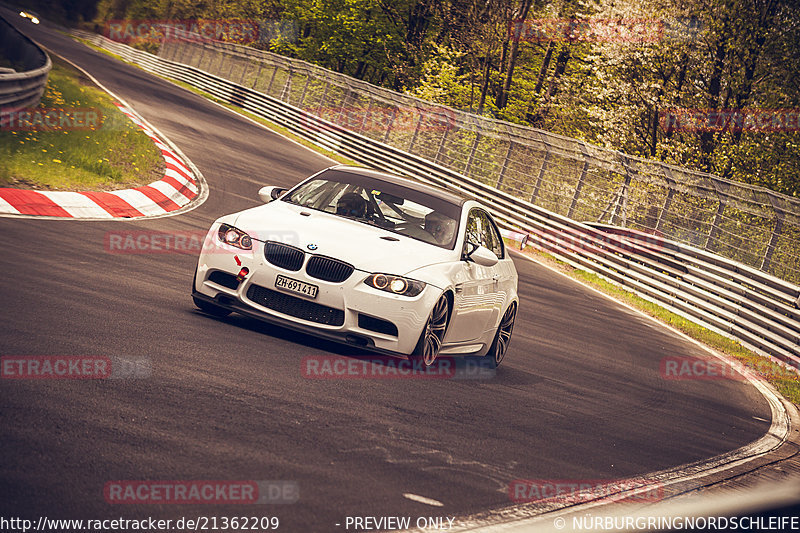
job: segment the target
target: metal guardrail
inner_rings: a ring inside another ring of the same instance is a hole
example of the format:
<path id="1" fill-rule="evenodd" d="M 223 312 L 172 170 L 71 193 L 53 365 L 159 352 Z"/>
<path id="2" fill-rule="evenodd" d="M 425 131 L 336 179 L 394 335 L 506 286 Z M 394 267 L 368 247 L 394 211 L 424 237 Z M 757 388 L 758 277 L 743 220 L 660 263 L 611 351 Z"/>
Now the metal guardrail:
<path id="1" fill-rule="evenodd" d="M 735 338 L 745 344 L 800 369 L 800 287 L 761 271 L 700 249 L 630 229 L 585 224 L 551 211 L 419 156 L 367 137 L 315 116 L 296 106 L 191 66 L 171 61 L 86 32 L 74 31 L 76 35 L 154 73 L 185 83 L 282 126 L 300 137 L 366 165 L 418 179 L 480 198 L 503 225 L 517 231 L 527 244 L 539 247 L 571 265 L 594 272 L 697 323 Z"/>
<path id="2" fill-rule="evenodd" d="M 668 238 L 716 253 L 796 283 L 800 283 L 800 200 L 767 189 L 651 160 L 643 159 L 567 137 L 428 102 L 414 96 L 391 91 L 306 62 L 241 45 L 197 39 L 172 38 L 161 44 L 159 57 L 186 64 L 273 97 L 355 131 L 364 136 L 434 162 L 473 179 L 570 218 L 614 224 L 650 232 L 659 232 Z"/>
<path id="3" fill-rule="evenodd" d="M 42 49 L 2 17 L 0 17 L 0 56 L 10 61 L 16 65 L 15 72 L 0 72 L 0 115 L 38 105 L 44 91 L 52 64 L 51 59 Z"/>

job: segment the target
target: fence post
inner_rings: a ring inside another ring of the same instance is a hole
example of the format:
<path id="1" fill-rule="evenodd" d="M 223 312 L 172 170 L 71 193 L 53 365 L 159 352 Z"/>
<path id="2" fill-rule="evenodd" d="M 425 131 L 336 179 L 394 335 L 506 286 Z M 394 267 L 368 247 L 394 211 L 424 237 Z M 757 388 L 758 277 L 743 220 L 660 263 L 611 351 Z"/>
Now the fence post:
<path id="1" fill-rule="evenodd" d="M 288 71 L 288 76 L 280 95 L 278 98 L 280 100 L 288 103 L 289 99 L 290 89 L 291 91 L 291 82 L 293 74 L 291 66 Z"/>
<path id="2" fill-rule="evenodd" d="M 619 190 L 614 203 L 614 208 L 609 220 L 611 225 L 618 225 L 617 223 L 621 218 L 621 227 L 627 227 L 627 203 L 628 189 L 631 180 L 630 176 L 626 176 L 622 185 Z"/>
<path id="3" fill-rule="evenodd" d="M 660 232 L 671 204 L 676 189 L 674 188 L 675 182 L 668 167 L 662 166 L 665 178 L 667 182 L 667 195 L 661 208 L 657 222 L 656 221 L 655 231 Z"/>
<path id="4" fill-rule="evenodd" d="M 419 113 L 419 118 L 413 135 L 408 149 L 407 152 L 411 153 L 417 138 L 423 118 L 423 113 Z"/>
<path id="5" fill-rule="evenodd" d="M 438 144 L 436 153 L 434 157 L 434 163 L 438 163 L 439 160 L 445 147 L 449 131 L 449 127 L 445 125 L 439 144 Z"/>
<path id="6" fill-rule="evenodd" d="M 584 159 L 584 164 L 577 183 L 575 189 L 571 203 L 566 216 L 569 218 L 573 218 L 574 211 L 577 205 L 580 194 L 584 184 L 585 178 L 587 174 L 589 166 L 588 152 L 583 142 L 579 142 Z"/>
<path id="7" fill-rule="evenodd" d="M 463 172 L 464 175 L 468 175 L 473 162 L 476 151 L 481 138 L 481 135 L 479 131 L 476 131 L 476 135 L 472 145 L 468 159 Z"/>
<path id="8" fill-rule="evenodd" d="M 258 71 L 257 72 L 255 77 L 254 78 L 253 84 L 251 88 L 255 90 L 255 88 L 262 72 L 263 62 L 259 61 Z"/>
<path id="9" fill-rule="evenodd" d="M 630 159 L 622 155 L 621 159 L 623 168 L 625 172 L 625 176 L 623 184 L 618 193 L 613 211 L 610 218 L 610 223 L 615 226 L 617 221 L 620 219 L 620 213 L 622 222 L 621 227 L 627 227 L 627 206 L 628 190 L 633 177 L 630 168 Z"/>
<path id="10" fill-rule="evenodd" d="M 279 68 L 279 66 L 275 64 L 275 69 L 271 77 L 270 82 L 267 89 L 264 93 L 269 95 L 271 92 L 272 86 Z"/>
<path id="11" fill-rule="evenodd" d="M 391 132 L 396 115 L 397 111 L 397 107 L 392 105 L 392 110 L 389 122 L 387 125 L 386 132 L 382 141 L 385 145 L 387 143 Z"/>
<path id="12" fill-rule="evenodd" d="M 242 74 L 239 83 L 239 85 L 244 85 L 245 76 L 246 76 L 248 69 L 249 71 L 250 62 L 249 58 L 245 60 L 245 65 L 242 71 Z"/>
<path id="13" fill-rule="evenodd" d="M 613 225 L 613 220 L 617 213 L 616 212 L 617 205 L 619 204 L 622 192 L 623 192 L 624 184 L 617 191 L 612 199 L 604 209 L 597 219 L 597 222 L 600 223 L 606 216 L 610 212 L 608 223 Z M 609 173 L 611 172 L 609 169 Z"/>
<path id="14" fill-rule="evenodd" d="M 226 79 L 230 80 L 228 81 L 233 81 L 232 79 L 232 75 L 234 67 L 236 62 L 233 56 L 232 55 L 230 62 L 231 63 L 229 71 L 227 76 Z"/>
<path id="15" fill-rule="evenodd" d="M 777 242 L 783 230 L 783 222 L 784 216 L 783 211 L 776 206 L 775 200 L 772 194 L 767 194 L 776 217 L 776 222 L 770 237 L 760 269 L 765 272 L 769 272 L 772 261 L 772 257 L 777 246 Z M 800 298 L 798 298 L 798 302 L 800 302 Z"/>
<path id="16" fill-rule="evenodd" d="M 501 171 L 495 186 L 499 190 L 503 183 L 505 175 L 507 171 L 509 163 L 510 158 L 514 148 L 515 142 L 509 138 L 509 146 L 505 155 L 501 169 Z"/>
<path id="17" fill-rule="evenodd" d="M 205 44 L 201 42 L 200 48 L 201 46 L 201 52 L 196 68 L 202 70 L 202 61 L 204 57 L 205 53 Z"/>
<path id="18" fill-rule="evenodd" d="M 535 186 L 530 198 L 530 203 L 534 203 L 539 193 L 543 180 L 544 176 L 547 171 L 550 157 L 549 144 L 543 143 L 545 154 L 540 168 L 538 174 Z"/>
<path id="19" fill-rule="evenodd" d="M 368 104 L 367 109 L 363 117 L 357 133 L 361 133 L 364 129 L 365 124 L 367 120 L 371 118 L 370 115 L 372 108 L 373 99 L 369 97 L 368 102 Z"/>
<path id="20" fill-rule="evenodd" d="M 306 73 L 307 77 L 307 79 L 303 89 L 301 95 L 299 102 L 297 104 L 298 107 L 302 106 L 304 102 L 311 78 L 310 74 Z"/>
<path id="21" fill-rule="evenodd" d="M 710 251 L 714 250 L 712 241 L 716 238 L 716 236 L 719 231 L 719 224 L 721 220 L 726 203 L 724 196 L 726 196 L 727 190 L 727 186 L 712 179 L 712 183 L 715 188 L 719 202 L 713 219 L 703 248 Z"/>
<path id="22" fill-rule="evenodd" d="M 317 115 L 321 115 L 322 110 L 325 104 L 331 84 L 330 80 L 326 79 L 325 82 L 325 88 L 323 92 L 322 96 L 318 103 L 317 110 Z"/>
<path id="23" fill-rule="evenodd" d="M 345 113 L 348 101 L 350 98 L 352 91 L 348 85 L 347 90 L 338 114 L 336 120 L 331 122 L 337 125 L 348 124 L 349 122 L 343 122 L 342 117 L 343 113 Z M 349 116 L 348 116 L 347 120 L 349 121 Z M 348 110 L 348 115 L 350 114 Z"/>
<path id="24" fill-rule="evenodd" d="M 781 235 L 783 228 L 783 219 L 782 216 L 776 219 L 776 224 L 771 235 L 760 269 L 767 273 L 770 268 L 773 254 L 777 245 L 777 240 Z"/>

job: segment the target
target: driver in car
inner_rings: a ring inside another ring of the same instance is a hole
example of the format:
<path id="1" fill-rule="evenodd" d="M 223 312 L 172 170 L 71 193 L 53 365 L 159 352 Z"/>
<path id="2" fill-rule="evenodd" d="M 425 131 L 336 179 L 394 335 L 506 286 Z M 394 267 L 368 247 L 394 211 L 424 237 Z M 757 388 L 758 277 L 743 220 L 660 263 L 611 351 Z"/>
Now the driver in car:
<path id="1" fill-rule="evenodd" d="M 366 200 L 359 194 L 350 192 L 342 195 L 337 202 L 336 214 L 356 218 L 365 218 L 368 205 Z"/>
<path id="2" fill-rule="evenodd" d="M 424 229 L 433 236 L 437 243 L 441 245 L 446 245 L 450 243 L 454 235 L 455 231 L 456 221 L 435 211 L 433 211 L 425 217 Z"/>

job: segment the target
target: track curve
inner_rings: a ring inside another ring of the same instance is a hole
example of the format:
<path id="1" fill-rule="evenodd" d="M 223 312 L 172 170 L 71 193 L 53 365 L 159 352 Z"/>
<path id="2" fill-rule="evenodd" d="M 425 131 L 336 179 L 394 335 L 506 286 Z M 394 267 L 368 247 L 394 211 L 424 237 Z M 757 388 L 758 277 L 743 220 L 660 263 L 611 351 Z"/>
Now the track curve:
<path id="1" fill-rule="evenodd" d="M 328 160 L 172 84 L 92 50 L 49 29 L 25 27 L 27 34 L 90 72 L 172 140 L 199 167 L 209 183 L 211 197 L 193 212 L 171 218 L 115 223 L 0 219 L 1 258 L 0 355 L 101 355 L 150 358 L 154 370 L 150 379 L 97 381 L 2 380 L 0 386 L 3 462 L 1 515 L 89 518 L 243 514 L 237 507 L 110 505 L 103 500 L 103 484 L 115 479 L 277 479 L 298 481 L 301 497 L 297 504 L 245 510 L 247 515 L 277 515 L 285 531 L 331 531 L 349 515 L 457 516 L 509 504 L 507 485 L 514 479 L 596 480 L 632 477 L 715 456 L 757 440 L 769 428 L 769 405 L 750 384 L 733 381 L 669 381 L 660 377 L 660 361 L 666 356 L 699 354 L 699 347 L 630 310 L 527 260 L 518 260 L 521 303 L 511 350 L 495 378 L 484 381 L 372 380 L 316 381 L 302 378 L 299 362 L 304 355 L 347 354 L 348 349 L 237 316 L 217 320 L 194 310 L 188 292 L 195 256 L 162 254 L 120 255 L 107 253 L 103 241 L 108 230 L 204 231 L 217 216 L 257 205 L 256 190 L 264 184 L 289 185 L 330 164 Z M 408 492 L 444 503 L 440 509 L 406 498 Z"/>

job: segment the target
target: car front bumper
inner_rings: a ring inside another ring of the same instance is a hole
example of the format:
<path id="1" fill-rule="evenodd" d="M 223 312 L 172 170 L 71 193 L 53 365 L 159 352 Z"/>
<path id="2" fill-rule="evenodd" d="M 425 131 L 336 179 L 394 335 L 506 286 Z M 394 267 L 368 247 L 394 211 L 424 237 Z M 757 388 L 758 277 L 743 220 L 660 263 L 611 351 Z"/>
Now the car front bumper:
<path id="1" fill-rule="evenodd" d="M 264 258 L 264 243 L 253 240 L 253 250 L 244 250 L 220 243 L 216 236 L 218 226 L 214 225 L 208 235 L 199 259 L 193 292 L 194 296 L 224 308 L 275 324 L 301 331 L 316 336 L 380 352 L 406 355 L 411 353 L 416 345 L 430 312 L 443 291 L 429 284 L 416 298 L 395 295 L 367 286 L 364 281 L 370 273 L 356 270 L 343 283 L 332 283 L 309 276 L 303 267 L 298 271 L 285 270 L 270 263 Z M 275 287 L 278 275 L 319 287 L 316 299 Z M 216 272 L 223 272 L 227 277 L 216 273 L 215 277 L 230 280 L 230 276 L 236 276 L 243 267 L 250 271 L 242 282 L 223 285 L 209 278 Z M 375 324 L 386 326 L 385 321 L 394 324 L 397 335 L 385 331 L 392 328 L 378 327 L 383 331 L 375 331 Z M 273 300 L 253 297 L 272 293 L 281 305 L 274 305 Z M 321 319 L 334 314 L 337 320 Z"/>

